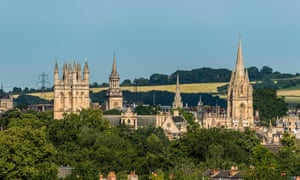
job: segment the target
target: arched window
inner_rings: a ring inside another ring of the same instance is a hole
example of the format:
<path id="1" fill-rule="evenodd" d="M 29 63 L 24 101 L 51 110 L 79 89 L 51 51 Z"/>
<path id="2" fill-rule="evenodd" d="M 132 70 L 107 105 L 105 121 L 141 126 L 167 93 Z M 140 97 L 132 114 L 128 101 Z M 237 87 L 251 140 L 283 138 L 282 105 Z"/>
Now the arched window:
<path id="1" fill-rule="evenodd" d="M 239 109 L 240 113 L 240 118 L 242 121 L 244 117 L 247 117 L 245 116 L 246 108 L 246 107 L 244 103 L 241 103 L 239 108 L 241 109 Z"/>

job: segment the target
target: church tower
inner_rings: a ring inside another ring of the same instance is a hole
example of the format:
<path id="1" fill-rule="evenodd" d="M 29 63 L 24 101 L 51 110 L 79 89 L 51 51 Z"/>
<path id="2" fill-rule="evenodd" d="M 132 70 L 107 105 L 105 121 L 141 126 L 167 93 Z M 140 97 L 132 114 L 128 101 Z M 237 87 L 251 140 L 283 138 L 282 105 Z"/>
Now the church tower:
<path id="1" fill-rule="evenodd" d="M 181 99 L 180 90 L 179 79 L 179 75 L 177 74 L 176 89 L 176 90 L 173 103 L 173 109 L 179 108 L 183 108 L 183 104 Z"/>
<path id="2" fill-rule="evenodd" d="M 87 61 L 84 66 L 83 74 L 81 71 L 81 64 L 64 64 L 62 71 L 62 79 L 59 78 L 59 72 L 57 63 L 55 64 L 54 73 L 54 119 L 63 119 L 63 114 L 65 113 L 69 114 L 70 113 L 77 113 L 86 108 L 90 108 L 89 87 L 89 71 Z"/>
<path id="3" fill-rule="evenodd" d="M 117 71 L 116 60 L 115 55 L 113 61 L 112 69 L 111 73 L 109 77 L 109 88 L 106 95 L 107 97 L 106 106 L 106 110 L 117 109 L 122 109 L 123 105 L 123 99 L 122 92 L 119 85 L 120 78 L 118 73 Z"/>
<path id="4" fill-rule="evenodd" d="M 242 51 L 242 43 L 240 38 L 238 45 L 238 48 L 235 71 L 232 71 L 231 79 L 229 84 L 228 91 L 227 102 L 228 100 L 227 111 L 227 126 L 235 128 L 240 128 L 252 126 L 254 124 L 253 107 L 253 89 L 250 83 L 247 70 L 245 70 L 244 65 Z"/>

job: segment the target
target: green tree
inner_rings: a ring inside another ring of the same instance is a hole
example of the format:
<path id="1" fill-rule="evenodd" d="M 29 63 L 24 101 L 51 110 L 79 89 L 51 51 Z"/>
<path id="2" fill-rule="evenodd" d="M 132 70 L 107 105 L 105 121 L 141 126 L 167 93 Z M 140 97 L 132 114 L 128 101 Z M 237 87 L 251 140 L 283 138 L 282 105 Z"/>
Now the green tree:
<path id="1" fill-rule="evenodd" d="M 196 179 L 202 179 L 203 177 L 203 173 L 205 170 L 205 166 L 203 165 L 194 163 L 192 158 L 186 158 L 182 159 L 178 160 L 180 161 L 175 162 L 175 166 L 170 171 L 172 176 L 173 174 L 174 178 L 175 179 L 187 180 Z"/>
<path id="2" fill-rule="evenodd" d="M 288 109 L 287 104 L 282 97 L 277 97 L 276 92 L 276 90 L 268 89 L 257 89 L 254 91 L 253 98 L 254 110 L 258 110 L 260 115 L 260 119 L 263 123 L 263 125 L 268 125 L 269 120 L 272 120 L 273 123 L 277 117 L 282 117 L 287 114 L 286 113 Z"/>
<path id="3" fill-rule="evenodd" d="M 39 129 L 34 129 L 30 127 L 12 127 L 0 132 L 0 157 L 0 179 L 56 179 L 57 175 L 57 167 L 54 161 L 56 153 L 55 149 L 52 145 L 48 143 L 45 134 L 45 128 Z"/>
<path id="4" fill-rule="evenodd" d="M 279 164 L 278 171 L 287 176 L 293 176 L 300 173 L 300 150 L 298 146 L 297 148 L 296 142 L 296 138 L 290 134 L 289 133 L 285 133 L 281 139 L 281 142 L 283 146 L 279 151 L 278 154 L 278 160 Z"/>
<path id="5" fill-rule="evenodd" d="M 261 179 L 265 180 L 272 179 L 278 179 L 280 178 L 280 174 L 277 170 L 277 166 L 278 166 L 276 158 L 276 155 L 271 152 L 265 147 L 261 145 L 259 145 L 255 147 L 254 146 L 250 160 L 251 166 L 246 175 L 247 179 Z"/>
<path id="6" fill-rule="evenodd" d="M 160 109 L 160 106 L 156 105 L 146 106 L 140 105 L 136 107 L 135 110 L 138 115 L 154 115 L 158 113 Z"/>
<path id="7" fill-rule="evenodd" d="M 224 154 L 224 149 L 221 145 L 215 144 L 210 144 L 208 147 L 208 149 L 206 157 L 206 161 L 209 167 L 212 168 L 221 168 L 222 166 Z"/>

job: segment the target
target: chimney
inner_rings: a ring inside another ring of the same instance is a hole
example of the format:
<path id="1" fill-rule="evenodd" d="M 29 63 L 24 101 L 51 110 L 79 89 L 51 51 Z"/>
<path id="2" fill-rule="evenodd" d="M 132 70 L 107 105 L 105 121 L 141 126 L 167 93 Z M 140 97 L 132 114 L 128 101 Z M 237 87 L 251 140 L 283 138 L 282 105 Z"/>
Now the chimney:
<path id="1" fill-rule="evenodd" d="M 229 171 L 230 176 L 234 176 L 239 173 L 238 167 L 236 166 L 232 166 L 230 172 Z"/>
<path id="2" fill-rule="evenodd" d="M 135 174 L 135 171 L 131 171 L 129 175 L 128 176 L 128 180 L 138 180 L 138 175 Z"/>
<path id="3" fill-rule="evenodd" d="M 216 169 L 212 169 L 210 173 L 210 175 L 214 176 L 218 174 L 220 171 L 221 170 Z"/>
<path id="4" fill-rule="evenodd" d="M 111 171 L 108 173 L 107 180 L 116 180 L 116 176 L 114 171 Z"/>

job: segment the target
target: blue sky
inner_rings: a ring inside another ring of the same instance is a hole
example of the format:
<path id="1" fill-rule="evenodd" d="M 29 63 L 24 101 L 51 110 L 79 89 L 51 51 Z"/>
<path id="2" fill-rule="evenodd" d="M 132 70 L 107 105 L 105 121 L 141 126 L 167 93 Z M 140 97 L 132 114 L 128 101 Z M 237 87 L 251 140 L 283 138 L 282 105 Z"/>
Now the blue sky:
<path id="1" fill-rule="evenodd" d="M 300 72 L 300 22 L 299 0 L 268 0 L 264 1 L 258 0 L 247 1 L 235 0 L 127 0 L 53 0 L 49 1 L 33 0 L 0 0 L 0 58 L 1 62 L 0 81 L 6 90 L 10 90 L 14 87 L 29 87 L 38 88 L 36 84 L 41 73 L 45 72 L 49 76 L 49 80 L 53 85 L 53 72 L 55 61 L 59 64 L 60 71 L 63 64 L 77 62 L 83 64 L 87 58 L 90 69 L 90 82 L 107 82 L 111 69 L 114 52 L 116 53 L 118 70 L 122 80 L 140 77 L 148 77 L 153 73 L 169 74 L 177 70 L 189 70 L 202 67 L 223 68 L 233 69 L 235 64 L 239 34 L 242 36 L 245 66 L 256 66 L 260 68 L 264 65 L 268 65 L 276 71 L 291 73 Z"/>

